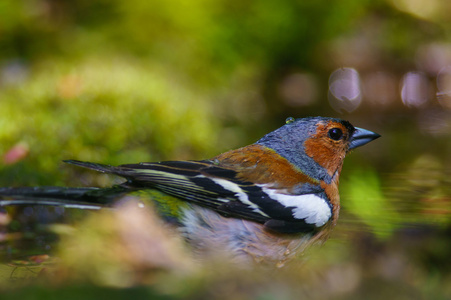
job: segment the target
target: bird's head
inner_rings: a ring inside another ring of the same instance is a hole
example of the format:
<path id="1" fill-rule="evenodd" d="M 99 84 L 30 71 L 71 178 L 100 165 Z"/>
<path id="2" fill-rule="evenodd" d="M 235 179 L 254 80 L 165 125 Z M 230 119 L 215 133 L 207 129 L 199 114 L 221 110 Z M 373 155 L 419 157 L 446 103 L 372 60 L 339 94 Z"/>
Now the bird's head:
<path id="1" fill-rule="evenodd" d="M 340 173 L 344 158 L 349 151 L 365 144 L 379 137 L 379 134 L 361 128 L 355 127 L 347 121 L 334 118 L 314 117 L 294 119 L 289 117 L 285 125 L 261 138 L 257 143 L 274 150 L 280 155 L 285 158 L 304 173 L 312 178 L 330 183 L 334 177 Z"/>

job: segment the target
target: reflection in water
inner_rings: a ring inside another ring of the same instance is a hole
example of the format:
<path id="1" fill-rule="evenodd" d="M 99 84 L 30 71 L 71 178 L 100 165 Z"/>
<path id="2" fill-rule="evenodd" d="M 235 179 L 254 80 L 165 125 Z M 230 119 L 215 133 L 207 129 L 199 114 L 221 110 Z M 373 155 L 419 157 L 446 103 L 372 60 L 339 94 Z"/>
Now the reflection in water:
<path id="1" fill-rule="evenodd" d="M 55 247 L 58 241 L 58 235 L 55 229 L 55 224 L 65 224 L 72 223 L 87 213 L 81 210 L 58 207 L 36 205 L 34 206 L 6 206 L 0 214 L 0 262 L 6 262 L 29 261 L 31 257 L 39 257 L 39 255 L 45 255 L 52 254 Z M 38 264 L 40 262 L 34 261 Z"/>
<path id="2" fill-rule="evenodd" d="M 0 245 L 3 260 L 0 266 L 0 286 L 21 281 L 25 278 L 50 276 L 48 280 L 70 282 L 75 278 L 98 284 L 119 287 L 153 283 L 164 269 L 164 280 L 172 280 L 173 284 L 169 284 L 170 291 L 183 288 L 184 284 L 193 285 L 193 277 L 198 276 L 203 290 L 214 291 L 227 283 L 227 288 L 237 285 L 247 291 L 257 290 L 261 293 L 280 285 L 286 295 L 299 292 L 321 293 L 323 299 L 329 299 L 333 296 L 354 294 L 365 293 L 365 285 L 377 283 L 378 295 L 385 294 L 408 295 L 407 299 L 415 299 L 415 295 L 434 287 L 429 281 L 430 269 L 443 266 L 441 260 L 449 254 L 451 244 L 449 230 L 451 210 L 451 177 L 446 175 L 446 168 L 442 162 L 433 156 L 420 156 L 404 169 L 404 173 L 381 175 L 374 170 L 358 170 L 349 168 L 341 187 L 343 208 L 341 216 L 330 240 L 320 248 L 314 248 L 306 255 L 309 261 L 301 266 L 287 267 L 259 282 L 257 271 L 247 275 L 249 282 L 242 278 L 243 270 L 231 270 L 229 265 L 218 268 L 207 266 L 208 271 L 193 271 L 189 254 L 158 224 L 147 211 L 126 203 L 116 210 L 95 212 L 72 209 L 49 209 L 45 212 L 38 206 L 11 210 L 8 206 L 8 215 L 0 214 L 4 229 L 8 229 Z M 53 222 L 71 223 L 80 213 L 84 218 L 67 234 L 62 234 L 61 242 L 55 237 L 55 226 L 41 226 Z M 68 269 L 63 277 L 57 272 L 62 265 Z M 22 223 L 11 223 L 10 219 L 19 219 Z M 167 270 L 173 270 L 177 275 L 170 276 Z M 354 299 L 366 299 L 364 294 Z M 55 246 L 59 246 L 59 252 L 54 252 Z M 59 261 L 55 258 L 54 253 L 58 254 Z M 400 290 L 392 290 L 401 286 Z"/>
<path id="3" fill-rule="evenodd" d="M 37 206 L 26 206 L 24 207 L 2 207 L 0 214 L 0 279 L 3 284 L 10 282 L 20 283 L 27 279 L 33 278 L 39 275 L 46 266 L 54 265 L 54 260 L 51 256 L 58 241 L 58 237 L 56 233 L 51 230 L 50 224 L 54 222 L 61 222 L 70 217 L 64 213 L 64 209 L 51 207 Z"/>
<path id="4" fill-rule="evenodd" d="M 451 130 L 451 110 L 446 110 L 440 107 L 435 107 L 433 108 L 425 109 L 419 112 L 417 121 L 419 126 L 418 126 L 420 131 L 425 134 L 437 137 L 442 137 L 447 138 Z"/>

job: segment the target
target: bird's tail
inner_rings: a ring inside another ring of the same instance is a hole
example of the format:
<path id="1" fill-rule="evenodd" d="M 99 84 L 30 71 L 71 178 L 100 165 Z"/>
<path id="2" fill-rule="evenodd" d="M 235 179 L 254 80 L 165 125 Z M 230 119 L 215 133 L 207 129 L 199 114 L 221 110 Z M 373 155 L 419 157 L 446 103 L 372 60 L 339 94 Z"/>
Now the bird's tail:
<path id="1" fill-rule="evenodd" d="M 98 209 L 102 207 L 109 206 L 118 198 L 131 190 L 119 185 L 108 188 L 96 188 L 86 187 L 82 188 L 64 187 L 32 187 L 0 188 L 0 206 L 17 205 L 45 205 L 60 206 L 87 209 Z"/>
<path id="2" fill-rule="evenodd" d="M 114 166 L 106 165 L 98 163 L 87 162 L 75 160 L 64 160 L 63 162 L 81 167 L 86 168 L 105 173 L 108 173 L 117 174 L 119 168 Z"/>
<path id="3" fill-rule="evenodd" d="M 98 208 L 111 205 L 118 198 L 126 193 L 133 191 L 134 187 L 128 187 L 124 184 L 115 186 L 108 188 L 99 188 L 85 187 L 81 188 L 53 187 L 30 187 L 8 188 L 0 188 L 0 206 L 13 205 L 49 205 L 69 207 L 76 207 L 86 209 L 98 209 Z M 95 163 L 85 162 L 74 160 L 67 160 L 63 162 L 105 173 L 115 174 L 126 178 L 130 170 L 112 166 Z"/>

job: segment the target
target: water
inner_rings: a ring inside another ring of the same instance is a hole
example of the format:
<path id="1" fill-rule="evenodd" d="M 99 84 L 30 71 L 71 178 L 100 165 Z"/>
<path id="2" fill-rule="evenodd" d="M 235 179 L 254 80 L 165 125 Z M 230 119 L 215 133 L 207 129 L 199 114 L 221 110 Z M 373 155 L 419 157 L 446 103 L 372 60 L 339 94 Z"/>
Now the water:
<path id="1" fill-rule="evenodd" d="M 418 158 L 405 172 L 395 172 L 383 175 L 371 169 L 360 170 L 352 167 L 345 169 L 340 187 L 342 206 L 340 217 L 330 239 L 323 245 L 309 250 L 290 266 L 270 275 L 271 281 L 256 283 L 252 287 L 271 291 L 281 284 L 286 294 L 301 292 L 326 298 L 359 299 L 371 292 L 376 297 L 419 299 L 447 299 L 451 294 L 451 258 L 451 189 L 449 172 L 429 157 Z M 102 213 L 78 209 L 46 206 L 4 207 L 0 217 L 1 230 L 0 241 L 0 286 L 28 283 L 31 278 L 45 278 L 51 282 L 60 280 L 71 283 L 74 277 L 91 282 L 102 282 L 118 287 L 155 283 L 162 269 L 166 275 L 165 280 L 175 280 L 174 289 L 182 288 L 190 281 L 171 274 L 175 270 L 200 277 L 201 282 L 227 282 L 232 285 L 240 285 L 238 281 L 240 271 L 224 271 L 224 267 L 204 266 L 208 271 L 187 272 L 185 261 L 189 254 L 184 250 L 174 256 L 181 258 L 178 264 L 165 263 L 158 268 L 150 268 L 145 258 L 152 253 L 148 248 L 139 250 L 130 259 L 130 249 L 124 248 L 124 234 L 133 237 L 150 230 L 148 225 L 122 229 L 118 236 L 116 226 L 119 219 L 109 216 L 109 221 L 105 222 Z M 59 269 L 61 265 L 71 270 L 71 276 L 58 278 L 47 274 Z M 65 241 L 61 248 L 61 236 L 70 231 L 76 231 L 74 242 L 78 247 Z M 168 244 L 172 237 L 166 236 L 153 246 Z M 303 282 L 302 286 L 286 280 L 286 275 L 294 281 Z M 205 292 L 205 285 L 199 291 Z M 212 271 L 215 275 L 205 275 Z"/>

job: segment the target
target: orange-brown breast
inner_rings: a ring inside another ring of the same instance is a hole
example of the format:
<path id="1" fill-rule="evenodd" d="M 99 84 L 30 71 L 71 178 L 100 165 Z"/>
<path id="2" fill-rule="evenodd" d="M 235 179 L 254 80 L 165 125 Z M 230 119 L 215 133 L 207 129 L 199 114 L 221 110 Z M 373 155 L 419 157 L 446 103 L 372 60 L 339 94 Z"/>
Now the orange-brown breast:
<path id="1" fill-rule="evenodd" d="M 300 183 L 306 183 L 317 184 L 320 182 L 303 173 L 290 164 L 286 159 L 282 157 L 273 150 L 260 145 L 254 144 L 238 149 L 229 151 L 219 155 L 212 159 L 218 161 L 220 166 L 233 169 L 240 173 L 240 179 L 253 182 L 259 184 L 268 184 L 277 189 L 289 189 Z"/>
<path id="2" fill-rule="evenodd" d="M 257 144 L 253 144 L 239 149 L 229 151 L 219 155 L 214 158 L 220 166 L 233 169 L 240 173 L 240 179 L 253 182 L 259 184 L 267 184 L 274 188 L 281 189 L 285 189 L 289 192 L 293 188 L 301 183 L 319 184 L 323 188 L 333 207 L 331 225 L 334 226 L 338 218 L 340 207 L 340 202 L 338 190 L 338 181 L 341 165 L 332 180 L 330 184 L 312 178 L 298 170 L 293 166 L 284 158 L 279 155 L 273 150 Z"/>
<path id="3" fill-rule="evenodd" d="M 324 190 L 329 200 L 332 205 L 332 218 L 330 222 L 332 226 L 335 226 L 339 215 L 340 207 L 340 200 L 338 188 L 338 176 L 333 179 L 333 180 L 331 184 L 326 184 L 326 182 L 322 181 L 320 185 Z"/>

